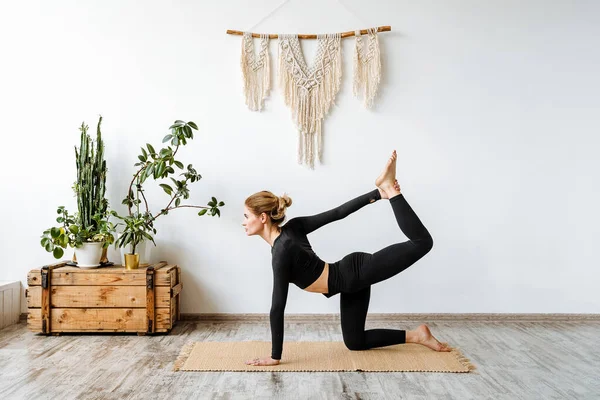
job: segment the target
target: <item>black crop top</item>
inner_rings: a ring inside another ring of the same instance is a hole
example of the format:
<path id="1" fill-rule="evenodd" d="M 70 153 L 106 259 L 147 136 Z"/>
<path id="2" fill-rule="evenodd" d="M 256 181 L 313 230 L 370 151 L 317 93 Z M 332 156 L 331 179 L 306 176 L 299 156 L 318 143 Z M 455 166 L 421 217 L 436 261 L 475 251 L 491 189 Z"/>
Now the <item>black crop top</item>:
<path id="1" fill-rule="evenodd" d="M 377 188 L 374 191 L 367 193 L 347 202 L 336 208 L 313 216 L 297 217 L 290 220 L 282 227 L 280 235 L 275 239 L 271 250 L 272 254 L 273 282 L 272 302 L 270 313 L 270 321 L 272 337 L 272 359 L 281 359 L 284 330 L 284 312 L 288 294 L 289 282 L 293 283 L 303 290 L 319 278 L 325 267 L 325 262 L 316 255 L 307 239 L 307 235 L 326 224 L 342 219 L 366 205 L 382 198 Z"/>

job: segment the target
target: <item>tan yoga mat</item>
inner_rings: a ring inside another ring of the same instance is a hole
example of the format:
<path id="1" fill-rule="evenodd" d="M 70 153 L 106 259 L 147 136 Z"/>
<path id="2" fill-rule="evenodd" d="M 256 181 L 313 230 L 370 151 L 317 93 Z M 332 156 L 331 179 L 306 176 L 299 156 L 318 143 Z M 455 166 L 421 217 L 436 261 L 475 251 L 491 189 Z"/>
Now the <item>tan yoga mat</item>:
<path id="1" fill-rule="evenodd" d="M 174 365 L 174 371 L 327 371 L 363 371 L 382 372 L 399 371 L 468 373 L 476 368 L 454 347 L 451 352 L 437 352 L 419 344 L 402 344 L 360 351 L 349 351 L 342 342 L 285 342 L 281 364 L 274 366 L 258 366 L 246 365 L 244 361 L 258 357 L 262 358 L 271 354 L 271 343 L 262 341 L 248 341 L 244 342 L 191 342 L 184 347 Z"/>

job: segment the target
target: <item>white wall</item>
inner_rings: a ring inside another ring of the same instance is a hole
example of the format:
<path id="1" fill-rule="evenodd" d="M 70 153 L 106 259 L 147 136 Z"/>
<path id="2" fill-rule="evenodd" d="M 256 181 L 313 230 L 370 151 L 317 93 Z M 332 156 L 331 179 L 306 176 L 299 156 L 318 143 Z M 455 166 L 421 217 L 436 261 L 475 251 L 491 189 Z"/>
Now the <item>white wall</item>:
<path id="1" fill-rule="evenodd" d="M 599 313 L 600 304 L 596 286 L 600 276 L 595 245 L 599 239 L 598 139 L 600 94 L 598 39 L 600 26 L 592 23 L 600 11 L 600 3 L 589 1 L 370 1 L 344 0 L 355 16 L 335 1 L 291 1 L 253 30 L 260 32 L 333 32 L 391 24 L 393 32 L 381 34 L 384 75 L 376 110 L 368 111 L 351 95 L 353 38 L 343 40 L 344 76 L 336 106 L 324 124 L 324 164 L 310 170 L 296 163 L 296 132 L 277 86 L 263 113 L 251 113 L 244 105 L 239 64 L 241 37 L 224 34 L 227 29 L 249 29 L 279 4 L 281 0 L 209 2 L 60 1 L 2 2 L 0 6 L 0 124 L 2 130 L 0 220 L 2 230 L 0 279 L 26 281 L 27 272 L 53 260 L 38 243 L 42 231 L 53 224 L 57 205 L 77 208 L 70 187 L 75 178 L 73 146 L 78 144 L 78 127 L 83 120 L 93 129 L 101 113 L 109 167 L 108 198 L 119 212 L 140 146 L 148 142 L 158 145 L 175 118 L 198 122 L 200 133 L 180 154 L 184 163 L 192 163 L 205 178 L 191 188 L 193 202 L 204 205 L 212 195 L 226 202 L 221 219 L 195 216 L 192 210 L 179 210 L 159 219 L 155 260 L 165 259 L 184 268 L 183 313 L 268 313 L 272 281 L 269 245 L 258 237 L 247 238 L 241 226 L 244 198 L 261 189 L 290 194 L 294 201 L 289 217 L 321 212 L 374 188 L 373 183 L 392 149 L 399 151 L 398 178 L 406 197 L 435 239 L 433 251 L 407 271 L 372 288 L 371 312 L 556 312 Z M 309 236 L 320 258 L 333 263 L 352 251 L 373 251 L 406 238 L 399 231 L 388 203 L 382 201 Z M 287 313 L 338 313 L 339 296 L 329 299 L 292 287 Z M 165 204 L 166 196 L 160 190 L 149 190 L 154 211 Z M 270 46 L 275 80 L 277 43 Z M 315 41 L 302 45 L 312 56 Z"/>

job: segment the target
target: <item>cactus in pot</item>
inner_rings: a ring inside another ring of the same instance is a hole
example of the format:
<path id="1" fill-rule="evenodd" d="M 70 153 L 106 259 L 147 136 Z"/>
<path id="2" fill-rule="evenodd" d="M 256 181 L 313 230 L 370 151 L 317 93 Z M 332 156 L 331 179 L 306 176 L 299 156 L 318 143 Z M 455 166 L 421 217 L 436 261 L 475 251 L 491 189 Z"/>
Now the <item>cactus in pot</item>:
<path id="1" fill-rule="evenodd" d="M 105 260 L 106 249 L 114 242 L 114 225 L 108 221 L 109 214 L 108 207 L 108 202 L 105 197 L 107 168 L 104 158 L 104 144 L 101 134 L 101 128 L 102 116 L 100 116 L 97 128 L 96 145 L 87 132 L 89 127 L 83 123 L 80 128 L 80 148 L 75 147 L 77 174 L 77 179 L 72 188 L 76 194 L 78 212 L 74 215 L 70 215 L 63 205 L 56 210 L 59 215 L 57 222 L 63 225 L 47 229 L 43 234 L 41 244 L 47 251 L 52 252 L 55 258 L 61 258 L 64 253 L 62 249 L 68 246 L 76 248 L 74 260 L 81 267 L 93 268 L 99 266 L 101 262 Z"/>

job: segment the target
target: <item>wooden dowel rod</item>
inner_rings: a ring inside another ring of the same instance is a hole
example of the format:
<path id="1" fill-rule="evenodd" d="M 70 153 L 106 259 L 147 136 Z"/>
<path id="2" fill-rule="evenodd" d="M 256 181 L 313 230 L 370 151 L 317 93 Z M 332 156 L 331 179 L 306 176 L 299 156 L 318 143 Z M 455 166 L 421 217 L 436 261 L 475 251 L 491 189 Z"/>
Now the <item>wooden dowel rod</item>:
<path id="1" fill-rule="evenodd" d="M 298 34 L 298 38 L 303 39 L 317 39 L 317 34 Z M 344 38 L 348 37 L 355 36 L 355 31 L 342 32 L 340 37 Z M 391 26 L 381 26 L 377 28 L 377 32 L 384 32 L 391 31 Z M 237 35 L 243 35 L 244 31 L 227 30 L 226 34 Z M 268 34 L 269 38 L 272 39 L 278 38 L 278 34 Z M 369 30 L 365 29 L 360 30 L 361 35 L 367 34 Z M 252 37 L 258 38 L 262 35 L 258 33 L 252 33 Z"/>

